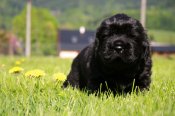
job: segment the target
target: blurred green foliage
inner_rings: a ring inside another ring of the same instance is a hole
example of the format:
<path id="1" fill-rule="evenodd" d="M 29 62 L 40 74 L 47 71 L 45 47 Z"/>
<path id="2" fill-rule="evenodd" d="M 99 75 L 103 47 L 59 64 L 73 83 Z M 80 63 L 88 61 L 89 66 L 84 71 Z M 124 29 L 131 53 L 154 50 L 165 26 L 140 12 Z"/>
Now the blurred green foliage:
<path id="1" fill-rule="evenodd" d="M 167 9 L 168 10 L 163 10 L 156 8 L 158 9 L 154 8 L 152 8 L 148 10 L 147 15 L 147 26 L 148 28 L 160 30 L 161 29 L 166 30 L 170 30 L 174 31 L 175 29 L 175 10 Z"/>
<path id="2" fill-rule="evenodd" d="M 98 25 L 101 21 L 103 19 L 106 17 L 110 16 L 117 13 L 126 13 L 133 17 L 139 19 L 140 15 L 140 1 L 142 0 L 54 0 L 50 1 L 46 0 L 32 0 L 32 5 L 38 7 L 42 7 L 50 10 L 57 19 L 57 23 L 58 21 L 60 25 L 60 28 L 66 28 L 73 29 L 78 28 L 82 25 L 86 26 L 89 29 L 93 29 L 95 30 Z M 147 0 L 148 4 L 147 19 L 147 27 L 150 29 L 173 30 L 175 29 L 175 0 Z M 0 9 L 0 28 L 9 29 L 13 28 L 12 27 L 12 21 L 14 17 L 15 16 L 19 14 L 24 8 L 27 1 L 28 0 L 1 0 Z"/>
<path id="3" fill-rule="evenodd" d="M 40 55 L 45 55 L 56 54 L 56 47 L 57 39 L 56 41 L 57 35 L 57 29 L 58 25 L 56 20 L 54 16 L 52 16 L 50 12 L 46 9 L 41 8 L 37 8 L 33 7 L 32 10 L 31 15 L 32 19 L 31 26 L 31 35 L 32 51 L 35 56 L 35 54 Z M 24 45 L 25 41 L 26 29 L 26 7 L 20 14 L 14 17 L 13 22 L 13 29 L 12 27 L 13 32 L 17 35 Z"/>
<path id="4" fill-rule="evenodd" d="M 140 0 L 54 0 L 50 1 L 46 0 L 32 0 L 32 54 L 43 55 L 51 55 L 49 54 L 56 55 L 57 36 L 57 32 L 58 28 L 65 29 L 77 29 L 83 25 L 88 29 L 95 30 L 103 19 L 108 17 L 117 13 L 125 13 L 139 20 L 140 18 Z M 175 0 L 147 0 L 147 17 L 146 28 L 149 34 L 155 41 L 175 44 L 175 36 L 174 32 L 175 28 Z M 21 45 L 25 46 L 26 14 L 26 10 L 25 5 L 26 7 L 27 0 L 1 0 L 0 5 L 0 29 L 5 30 L 8 32 L 14 32 L 23 44 Z M 4 42 L 0 41 L 0 43 L 4 43 L 0 46 L 8 46 Z"/>
<path id="5" fill-rule="evenodd" d="M 174 44 L 175 46 L 175 33 L 172 31 L 158 30 L 148 30 L 148 34 L 150 39 L 157 42 L 165 43 L 170 44 Z"/>

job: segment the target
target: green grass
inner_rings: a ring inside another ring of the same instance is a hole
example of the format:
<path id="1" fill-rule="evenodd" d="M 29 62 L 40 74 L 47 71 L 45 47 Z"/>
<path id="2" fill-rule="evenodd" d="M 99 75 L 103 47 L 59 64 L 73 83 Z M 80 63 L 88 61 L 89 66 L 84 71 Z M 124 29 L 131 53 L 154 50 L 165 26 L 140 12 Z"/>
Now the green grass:
<path id="1" fill-rule="evenodd" d="M 149 37 L 153 37 L 153 40 L 157 42 L 167 43 L 171 44 L 175 44 L 175 32 L 171 31 L 159 30 L 149 30 L 148 28 L 148 33 Z"/>
<path id="2" fill-rule="evenodd" d="M 140 93 L 137 95 L 134 93 L 126 95 L 119 95 L 114 98 L 111 94 L 107 99 L 106 95 L 101 95 L 101 97 L 97 97 L 92 94 L 88 96 L 87 94 L 70 88 L 63 90 L 61 88 L 61 82 L 55 82 L 52 77 L 53 73 L 60 72 L 67 74 L 70 69 L 71 59 L 62 59 L 50 57 L 45 58 L 43 57 L 34 57 L 30 59 L 26 59 L 21 65 L 24 69 L 24 73 L 29 70 L 38 68 L 43 70 L 46 72 L 46 76 L 39 79 L 33 78 L 27 78 L 22 74 L 15 75 L 7 73 L 9 69 L 14 66 L 14 61 L 22 59 L 20 58 L 0 57 L 0 115 L 32 115 L 42 115 L 49 116 L 56 115 L 65 116 L 69 115 L 76 116 L 80 116 L 84 115 L 91 116 L 161 116 L 159 115 L 171 116 L 175 115 L 175 55 L 168 59 L 163 57 L 158 56 L 154 56 L 153 59 L 154 63 L 153 68 L 152 82 L 150 90 L 144 93 Z M 6 66 L 2 66 L 3 63 Z"/>

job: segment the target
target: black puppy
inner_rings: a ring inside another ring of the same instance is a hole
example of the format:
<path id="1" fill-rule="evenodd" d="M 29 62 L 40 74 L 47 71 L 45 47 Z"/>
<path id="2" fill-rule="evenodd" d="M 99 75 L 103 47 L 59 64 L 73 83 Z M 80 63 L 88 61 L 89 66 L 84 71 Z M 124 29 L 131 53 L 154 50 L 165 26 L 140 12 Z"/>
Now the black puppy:
<path id="1" fill-rule="evenodd" d="M 84 89 L 88 90 L 92 92 L 96 92 L 99 90 L 103 92 L 107 90 L 111 90 L 114 94 L 124 92 L 131 92 L 133 88 L 137 88 L 141 91 L 149 88 L 151 81 L 151 77 L 150 79 L 151 73 L 152 61 L 151 59 L 150 48 L 147 36 L 142 26 L 139 21 L 132 18 L 124 14 L 118 14 L 104 20 L 96 31 L 96 35 L 95 42 L 90 45 L 81 51 L 79 55 L 73 61 L 71 70 L 68 76 L 67 75 L 67 80 L 63 83 L 63 87 L 67 87 L 69 85 L 80 89 L 80 90 Z"/>

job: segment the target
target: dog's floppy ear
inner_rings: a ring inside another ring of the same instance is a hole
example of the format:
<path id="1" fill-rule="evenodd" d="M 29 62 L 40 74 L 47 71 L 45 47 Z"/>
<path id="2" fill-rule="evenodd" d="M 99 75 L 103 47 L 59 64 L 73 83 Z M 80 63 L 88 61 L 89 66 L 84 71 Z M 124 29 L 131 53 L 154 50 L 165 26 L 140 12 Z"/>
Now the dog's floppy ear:
<path id="1" fill-rule="evenodd" d="M 143 49 L 143 51 L 142 58 L 146 60 L 150 55 L 151 51 L 150 46 L 147 35 L 145 33 L 144 38 L 144 39 L 142 43 Z"/>
<path id="2" fill-rule="evenodd" d="M 106 27 L 104 23 L 104 20 L 97 29 L 96 31 L 95 38 L 95 42 L 94 46 L 95 52 L 95 56 L 97 56 L 98 50 L 99 46 L 100 48 L 100 43 L 102 43 L 104 35 L 105 33 L 106 35 L 107 30 L 106 32 Z"/>
<path id="3" fill-rule="evenodd" d="M 99 47 L 99 41 L 100 35 L 98 34 L 100 34 L 99 30 L 100 32 L 100 27 L 99 27 L 96 32 L 95 37 L 94 49 L 95 51 L 95 56 L 97 56 L 97 52 Z"/>

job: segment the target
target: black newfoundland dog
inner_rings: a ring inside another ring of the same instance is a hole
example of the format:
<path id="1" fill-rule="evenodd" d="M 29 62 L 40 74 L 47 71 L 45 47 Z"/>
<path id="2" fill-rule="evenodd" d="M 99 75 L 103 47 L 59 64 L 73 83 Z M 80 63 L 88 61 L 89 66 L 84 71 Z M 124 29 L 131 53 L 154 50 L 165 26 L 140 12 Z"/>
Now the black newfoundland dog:
<path id="1" fill-rule="evenodd" d="M 67 87 L 69 84 L 73 87 L 79 88 L 81 90 L 87 90 L 93 93 L 99 91 L 104 92 L 108 90 L 112 91 L 114 94 L 119 93 L 125 93 L 130 92 L 134 89 L 142 91 L 149 88 L 151 81 L 151 71 L 152 63 L 150 51 L 150 47 L 147 35 L 144 29 L 139 21 L 128 16 L 124 14 L 118 14 L 104 20 L 99 27 L 96 32 L 95 42 L 83 49 L 80 53 L 73 61 L 70 73 L 67 77 L 67 80 L 63 83 L 63 87 Z"/>

